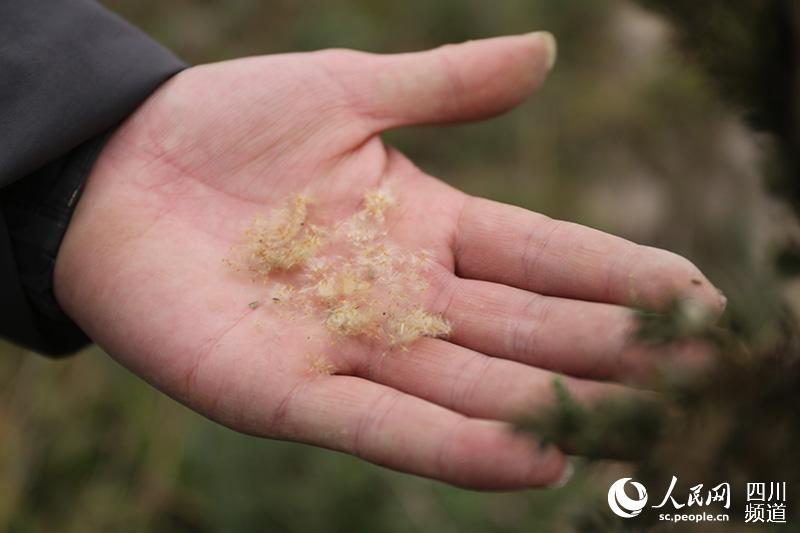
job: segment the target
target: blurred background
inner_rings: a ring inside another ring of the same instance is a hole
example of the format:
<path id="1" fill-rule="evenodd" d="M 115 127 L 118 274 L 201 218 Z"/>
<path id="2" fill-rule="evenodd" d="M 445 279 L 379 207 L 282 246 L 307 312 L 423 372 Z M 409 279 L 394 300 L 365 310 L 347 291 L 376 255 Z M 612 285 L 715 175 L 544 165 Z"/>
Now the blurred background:
<path id="1" fill-rule="evenodd" d="M 401 2 L 354 0 L 108 0 L 102 1 L 193 64 L 250 55 L 344 47 L 384 53 L 416 50 L 469 39 L 548 29 L 559 39 L 558 64 L 544 87 L 519 110 L 482 124 L 394 131 L 385 136 L 429 172 L 467 191 L 610 231 L 642 243 L 668 248 L 692 258 L 726 292 L 735 293 L 745 266 L 759 263 L 783 214 L 761 191 L 758 146 L 764 142 L 746 129 L 735 114 L 723 106 L 701 70 L 674 49 L 670 25 L 655 15 L 624 0 L 408 0 Z M 478 494 L 387 471 L 336 453 L 293 444 L 253 439 L 217 426 L 159 394 L 95 349 L 55 362 L 0 343 L 0 532 L 242 532 L 261 531 L 436 532 L 568 531 L 572 513 L 588 505 L 603 504 L 608 479 L 617 479 L 619 464 L 581 468 L 574 482 L 564 489 L 506 494 Z"/>

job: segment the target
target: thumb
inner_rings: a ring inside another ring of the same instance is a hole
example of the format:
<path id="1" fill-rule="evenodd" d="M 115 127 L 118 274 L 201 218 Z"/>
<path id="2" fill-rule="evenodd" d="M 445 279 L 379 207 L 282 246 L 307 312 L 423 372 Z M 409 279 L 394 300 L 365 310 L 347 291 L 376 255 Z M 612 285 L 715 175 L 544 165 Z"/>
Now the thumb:
<path id="1" fill-rule="evenodd" d="M 537 32 L 523 35 L 500 37 L 445 46 L 429 51 L 391 55 L 368 55 L 359 76 L 356 91 L 358 112 L 369 118 L 376 132 L 400 126 L 482 119 L 502 113 L 520 104 L 540 85 L 556 60 L 556 41 L 549 32 Z"/>

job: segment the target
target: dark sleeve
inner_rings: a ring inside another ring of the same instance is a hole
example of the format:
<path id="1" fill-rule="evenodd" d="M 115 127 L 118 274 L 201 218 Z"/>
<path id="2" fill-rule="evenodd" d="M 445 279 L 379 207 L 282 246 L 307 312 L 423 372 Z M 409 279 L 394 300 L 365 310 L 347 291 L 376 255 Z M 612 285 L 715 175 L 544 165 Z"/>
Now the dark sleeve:
<path id="1" fill-rule="evenodd" d="M 140 31 L 90 0 L 0 0 L 0 336 L 41 352 L 55 355 L 75 351 L 89 341 L 59 308 L 52 294 L 52 277 L 56 254 L 87 174 L 110 132 L 163 82 L 186 65 Z"/>

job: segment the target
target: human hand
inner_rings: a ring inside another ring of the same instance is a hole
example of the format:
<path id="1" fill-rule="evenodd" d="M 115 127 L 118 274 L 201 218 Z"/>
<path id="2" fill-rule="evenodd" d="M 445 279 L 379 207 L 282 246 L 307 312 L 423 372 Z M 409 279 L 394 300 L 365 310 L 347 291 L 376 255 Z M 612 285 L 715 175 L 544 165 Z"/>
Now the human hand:
<path id="1" fill-rule="evenodd" d="M 190 68 L 166 83 L 117 130 L 94 166 L 59 253 L 55 273 L 56 296 L 64 309 L 108 354 L 159 389 L 215 421 L 249 434 L 305 442 L 347 452 L 381 465 L 473 488 L 504 489 L 553 484 L 565 472 L 565 455 L 552 447 L 543 449 L 509 430 L 508 420 L 552 400 L 552 379 L 563 372 L 564 386 L 582 401 L 632 392 L 618 383 L 633 369 L 649 365 L 643 352 L 627 345 L 633 300 L 655 306 L 677 295 L 692 297 L 714 310 L 720 306 L 717 292 L 692 264 L 676 255 L 510 206 L 468 196 L 425 174 L 398 152 L 382 144 L 380 132 L 405 125 L 481 119 L 506 111 L 524 100 L 545 77 L 549 61 L 547 39 L 535 34 L 472 42 L 421 53 L 383 56 L 340 50 L 249 58 Z M 312 192 L 317 211 L 337 219 L 358 210 L 363 192 L 392 178 L 399 208 L 390 217 L 391 239 L 407 248 L 432 252 L 428 307 L 443 314 L 454 328 L 450 339 L 420 339 L 407 351 L 383 356 L 356 344 L 335 345 L 302 322 L 289 323 L 278 314 L 249 308 L 254 286 L 231 273 L 221 261 L 248 221 L 301 189 Z M 335 368 L 333 376 L 308 372 L 307 354 L 325 352 Z"/>

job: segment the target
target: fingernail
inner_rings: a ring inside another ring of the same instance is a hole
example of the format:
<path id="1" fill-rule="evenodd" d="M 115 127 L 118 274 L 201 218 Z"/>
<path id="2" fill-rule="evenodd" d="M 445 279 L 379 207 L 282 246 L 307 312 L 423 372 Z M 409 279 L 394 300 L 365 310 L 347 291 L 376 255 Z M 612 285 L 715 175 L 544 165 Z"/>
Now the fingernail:
<path id="1" fill-rule="evenodd" d="M 564 469 L 560 478 L 549 486 L 548 488 L 551 488 L 555 489 L 563 487 L 571 480 L 575 472 L 575 468 L 571 459 L 567 458 Z"/>
<path id="2" fill-rule="evenodd" d="M 545 31 L 539 31 L 532 33 L 541 39 L 544 45 L 547 55 L 547 70 L 550 71 L 556 63 L 557 57 L 557 41 L 552 33 Z"/>
<path id="3" fill-rule="evenodd" d="M 727 298 L 723 293 L 722 291 L 718 289 L 719 300 L 721 309 L 723 312 L 726 308 L 727 304 Z"/>

